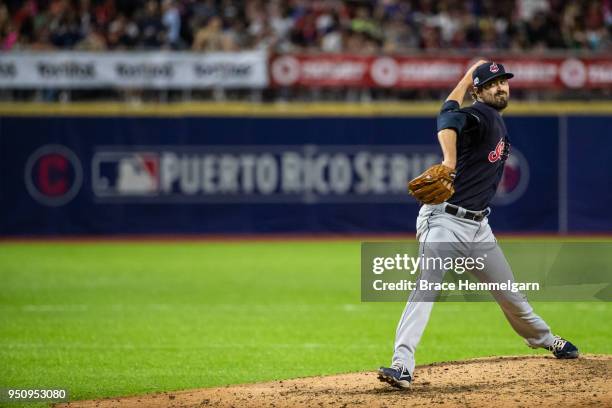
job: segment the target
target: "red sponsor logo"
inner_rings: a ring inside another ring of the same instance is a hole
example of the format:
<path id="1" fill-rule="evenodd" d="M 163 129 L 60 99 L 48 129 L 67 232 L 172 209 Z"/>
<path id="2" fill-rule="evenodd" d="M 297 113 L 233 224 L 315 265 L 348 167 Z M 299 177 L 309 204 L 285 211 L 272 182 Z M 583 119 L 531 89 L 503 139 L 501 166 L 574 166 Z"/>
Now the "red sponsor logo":
<path id="1" fill-rule="evenodd" d="M 272 57 L 270 63 L 270 76 L 272 84 L 279 86 L 295 86 L 321 88 L 357 87 L 412 89 L 419 88 L 444 89 L 455 84 L 464 74 L 470 59 L 460 56 L 447 57 L 431 56 L 395 56 L 391 55 L 383 57 L 346 54 L 326 54 L 316 55 L 295 53 L 276 56 Z M 502 66 L 516 75 L 512 83 L 514 88 L 544 89 L 588 87 L 612 87 L 612 57 L 587 58 L 543 57 L 520 57 L 504 58 L 500 57 L 500 64 L 489 62 L 490 75 L 496 75 L 502 71 Z M 480 83 L 485 79 L 479 77 Z"/>
<path id="2" fill-rule="evenodd" d="M 496 147 L 493 151 L 489 152 L 488 156 L 488 160 L 492 163 L 494 163 L 501 159 L 503 152 L 505 144 L 505 143 L 502 137 L 496 146 Z"/>

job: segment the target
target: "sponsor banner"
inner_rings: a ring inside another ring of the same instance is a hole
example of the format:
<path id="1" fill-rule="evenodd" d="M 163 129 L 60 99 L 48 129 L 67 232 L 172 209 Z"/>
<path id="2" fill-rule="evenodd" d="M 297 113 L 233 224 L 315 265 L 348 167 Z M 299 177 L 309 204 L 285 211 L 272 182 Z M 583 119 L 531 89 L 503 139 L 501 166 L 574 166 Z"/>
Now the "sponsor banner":
<path id="1" fill-rule="evenodd" d="M 48 234 L 187 233 L 304 233 L 387 232 L 414 233 L 419 204 L 406 193 L 406 182 L 441 159 L 431 117 L 252 118 L 218 117 L 59 117 L 3 117 L 0 124 L 0 160 L 3 164 L 3 176 L 0 180 L 0 235 Z M 563 118 L 569 122 L 566 147 L 558 143 L 559 117 L 521 117 L 513 116 L 505 119 L 513 146 L 489 218 L 494 231 L 558 231 L 561 216 L 569 217 L 569 231 L 612 231 L 612 219 L 607 209 L 612 203 L 612 193 L 602 190 L 596 196 L 582 191 L 592 184 L 582 180 L 593 173 L 610 148 L 606 138 L 584 144 L 584 134 L 599 135 L 609 127 L 609 117 Z M 564 168 L 558 157 L 564 150 L 570 154 Z"/>
<path id="2" fill-rule="evenodd" d="M 396 145 L 362 146 L 348 145 L 340 146 L 310 145 L 232 146 L 181 146 L 165 145 L 135 150 L 126 145 L 121 151 L 114 147 L 97 147 L 92 159 L 92 189 L 97 202 L 141 202 L 164 203 L 170 202 L 269 203 L 278 202 L 312 204 L 324 202 L 360 203 L 369 202 L 391 202 L 406 203 L 406 183 L 442 158 L 433 146 Z"/>
<path id="3" fill-rule="evenodd" d="M 267 61 L 267 53 L 260 51 L 230 53 L 210 53 L 202 54 L 178 52 L 129 52 L 98 53 L 78 52 L 4 53 L 0 58 L 0 88 L 79 88 L 83 89 L 115 87 L 128 88 L 208 88 L 213 87 L 236 88 L 262 88 L 268 86 Z"/>
<path id="4" fill-rule="evenodd" d="M 153 203 L 184 202 L 219 203 L 261 203 L 280 202 L 309 204 L 326 203 L 406 203 L 407 183 L 434 164 L 441 162 L 442 158 L 436 145 L 382 145 L 370 146 L 348 145 L 212 146 L 165 146 L 145 146 L 136 150 L 128 145 L 119 150 L 114 146 L 97 147 L 92 159 L 92 190 L 98 202 L 149 202 Z M 529 183 L 529 165 L 523 154 L 515 147 L 507 163 L 493 203 L 507 206 L 523 195 Z"/>
<path id="5" fill-rule="evenodd" d="M 120 52 L 102 53 L 80 52 L 25 52 L 5 53 L 0 56 L 0 88 L 75 88 L 82 89 L 114 87 L 156 89 L 173 88 L 177 89 L 222 87 L 227 88 L 263 88 L 269 86 L 270 78 L 273 85 L 282 86 L 405 88 L 448 88 L 456 84 L 474 59 L 462 57 L 417 57 L 383 56 L 286 54 L 275 56 L 269 59 L 265 51 L 246 51 L 248 52 L 199 54 L 184 52 Z M 563 57 L 515 58 L 502 57 L 497 61 L 506 65 L 506 69 L 516 75 L 512 82 L 513 87 L 538 89 L 559 88 L 592 88 L 612 86 L 612 58 L 585 58 Z"/>
<path id="6" fill-rule="evenodd" d="M 345 55 L 311 55 L 293 54 L 276 56 L 271 59 L 270 73 L 273 85 L 282 86 L 343 87 L 341 86 L 388 88 L 445 88 L 454 86 L 475 60 L 463 57 L 433 57 L 367 56 Z M 521 88 L 545 89 L 550 88 L 612 87 L 612 58 L 584 59 L 568 57 L 515 58 L 502 57 L 494 60 L 504 64 L 507 71 L 515 74 L 511 86 Z"/>
<path id="7" fill-rule="evenodd" d="M 435 145 L 340 145 L 200 146 L 161 145 L 157 146 L 94 146 L 89 178 L 94 201 L 102 203 L 146 203 L 157 204 L 182 203 L 296 203 L 310 205 L 320 203 L 407 203 L 406 189 L 408 181 L 443 159 Z M 83 177 L 83 166 L 74 152 L 62 145 L 43 145 L 29 156 L 25 166 L 24 183 L 30 196 L 39 203 L 48 206 L 61 206 L 70 202 L 81 188 Z M 494 202 L 501 205 L 508 205 L 523 195 L 529 182 L 527 161 L 519 150 L 515 148 L 508 162 Z"/>

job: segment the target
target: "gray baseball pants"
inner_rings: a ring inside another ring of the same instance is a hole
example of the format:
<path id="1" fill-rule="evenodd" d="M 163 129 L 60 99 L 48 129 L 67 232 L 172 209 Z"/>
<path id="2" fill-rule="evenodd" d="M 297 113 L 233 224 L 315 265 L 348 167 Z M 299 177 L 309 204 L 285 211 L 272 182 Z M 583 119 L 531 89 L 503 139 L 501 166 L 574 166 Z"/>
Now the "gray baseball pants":
<path id="1" fill-rule="evenodd" d="M 468 247 L 474 243 L 490 243 L 492 250 L 487 251 L 487 261 L 484 270 L 470 272 L 482 282 L 499 282 L 514 281 L 513 273 L 493 234 L 486 217 L 480 222 L 459 217 L 465 210 L 461 209 L 457 216 L 446 213 L 444 209 L 447 203 L 436 205 L 422 205 L 417 220 L 417 238 L 419 242 L 419 254 L 426 257 L 448 256 L 449 245 L 444 246 L 444 255 L 438 253 L 440 246 L 432 243 L 449 242 L 458 243 L 452 247 L 457 256 L 466 256 L 462 251 L 462 243 Z M 392 366 L 405 366 L 412 375 L 415 367 L 414 355 L 430 316 L 434 304 L 431 300 L 432 291 L 420 291 L 417 286 L 411 293 L 397 327 Z M 549 327 L 542 318 L 535 314 L 531 306 L 520 292 L 513 293 L 509 291 L 496 291 L 491 293 L 499 305 L 513 329 L 524 338 L 528 345 L 535 348 L 550 346 L 553 342 L 553 336 Z M 430 282 L 441 282 L 446 271 L 439 269 L 429 269 L 423 268 L 417 280 L 424 279 Z"/>

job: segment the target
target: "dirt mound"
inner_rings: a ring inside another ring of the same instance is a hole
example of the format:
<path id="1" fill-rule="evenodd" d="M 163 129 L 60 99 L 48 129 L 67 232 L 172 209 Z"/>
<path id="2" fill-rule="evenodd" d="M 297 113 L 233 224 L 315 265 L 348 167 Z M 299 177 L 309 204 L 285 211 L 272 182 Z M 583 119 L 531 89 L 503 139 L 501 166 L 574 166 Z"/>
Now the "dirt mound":
<path id="1" fill-rule="evenodd" d="M 612 355 L 586 355 L 576 360 L 558 360 L 552 357 L 539 356 L 486 358 L 455 362 L 439 363 L 418 367 L 411 388 L 407 390 L 398 390 L 378 381 L 374 372 L 355 373 L 321 377 L 315 377 L 233 386 L 120 398 L 73 402 L 57 406 L 98 408 L 109 407 L 264 407 L 343 407 L 360 406 L 364 407 L 429 406 L 433 405 L 444 406 L 496 407 L 519 406 L 527 407 L 578 406 L 612 406 Z"/>

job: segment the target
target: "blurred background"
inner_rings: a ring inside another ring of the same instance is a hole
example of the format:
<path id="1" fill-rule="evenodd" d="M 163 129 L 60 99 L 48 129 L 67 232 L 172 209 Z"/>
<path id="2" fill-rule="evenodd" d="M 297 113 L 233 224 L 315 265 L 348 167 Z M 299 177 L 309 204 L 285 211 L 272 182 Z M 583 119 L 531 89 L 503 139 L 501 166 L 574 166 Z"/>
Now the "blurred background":
<path id="1" fill-rule="evenodd" d="M 435 117 L 441 103 L 474 60 L 483 57 L 503 63 L 516 76 L 511 82 L 511 103 L 505 115 L 513 150 L 494 203 L 492 222 L 500 232 L 605 233 L 612 231 L 612 194 L 602 187 L 594 194 L 593 180 L 604 187 L 612 184 L 610 172 L 604 170 L 610 149 L 612 74 L 612 2 L 608 0 L 474 0 L 286 1 L 190 0 L 11 0 L 0 3 L 0 157 L 2 161 L 0 234 L 4 235 L 121 234 L 400 233 L 412 233 L 418 205 L 405 194 L 406 182 L 441 158 L 435 135 Z"/>

